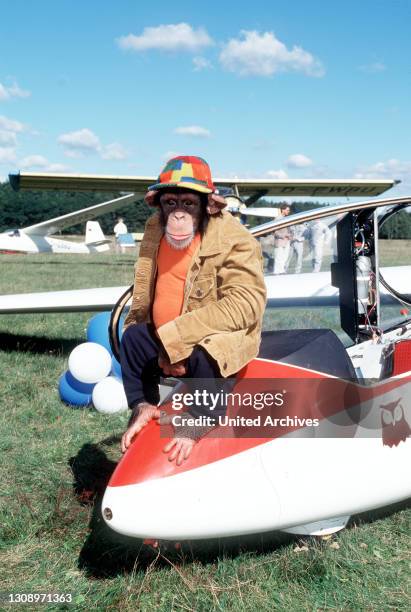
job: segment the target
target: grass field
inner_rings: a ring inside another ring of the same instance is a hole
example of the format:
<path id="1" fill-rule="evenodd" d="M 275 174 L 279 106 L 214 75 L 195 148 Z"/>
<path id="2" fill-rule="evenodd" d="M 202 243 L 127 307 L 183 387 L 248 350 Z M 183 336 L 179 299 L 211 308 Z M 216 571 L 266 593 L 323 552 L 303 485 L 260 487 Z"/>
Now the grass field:
<path id="1" fill-rule="evenodd" d="M 74 605 L 48 604 L 45 609 L 108 610 L 259 610 L 300 611 L 323 610 L 409 610 L 411 606 L 410 508 L 403 504 L 376 513 L 355 518 L 346 530 L 328 539 L 304 540 L 275 533 L 243 538 L 185 544 L 178 551 L 169 543 L 154 552 L 140 542 L 119 536 L 105 527 L 100 515 L 101 497 L 108 479 L 120 457 L 119 439 L 126 425 L 127 415 L 103 416 L 94 411 L 70 409 L 60 402 L 57 392 L 58 377 L 66 368 L 69 351 L 85 339 L 85 330 L 90 314 L 0 316 L 0 385 L 2 392 L 0 447 L 1 454 L 0 591 L 18 593 L 72 593 Z M 128 284 L 132 282 L 133 256 L 104 254 L 95 256 L 3 256 L 0 290 L 6 293 Z M 313 324 L 319 325 L 322 314 L 310 314 Z M 172 509 L 164 508 L 165 521 Z M 25 609 L 39 609 L 26 604 Z"/>

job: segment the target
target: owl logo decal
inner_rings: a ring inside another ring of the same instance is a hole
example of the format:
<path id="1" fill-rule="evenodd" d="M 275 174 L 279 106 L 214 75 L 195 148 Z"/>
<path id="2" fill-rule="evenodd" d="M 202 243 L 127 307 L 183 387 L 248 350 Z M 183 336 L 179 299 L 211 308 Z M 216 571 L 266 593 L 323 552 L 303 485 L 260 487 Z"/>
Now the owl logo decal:
<path id="1" fill-rule="evenodd" d="M 407 437 L 411 435 L 411 429 L 405 417 L 404 410 L 401 403 L 402 397 L 396 401 L 385 405 L 380 405 L 381 411 L 382 435 L 383 444 L 390 447 L 397 446 L 402 441 L 406 441 Z"/>

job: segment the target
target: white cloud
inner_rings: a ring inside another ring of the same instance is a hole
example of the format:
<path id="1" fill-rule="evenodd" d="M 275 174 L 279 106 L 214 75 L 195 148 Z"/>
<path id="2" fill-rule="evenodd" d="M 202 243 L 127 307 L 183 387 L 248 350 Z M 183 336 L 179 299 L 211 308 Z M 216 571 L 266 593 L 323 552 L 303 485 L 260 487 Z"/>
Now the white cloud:
<path id="1" fill-rule="evenodd" d="M 0 83 L 0 101 L 3 101 L 11 99 L 13 97 L 25 98 L 30 96 L 31 92 L 21 89 L 15 81 L 11 86 L 6 86 Z"/>
<path id="2" fill-rule="evenodd" d="M 199 56 L 195 56 L 192 60 L 194 69 L 194 71 L 200 71 L 208 69 L 212 67 L 212 65 L 210 61 L 203 57 Z"/>
<path id="3" fill-rule="evenodd" d="M 79 130 L 63 134 L 58 137 L 58 142 L 63 145 L 69 157 L 77 156 L 85 152 L 89 153 L 98 151 L 100 147 L 100 142 L 98 137 L 88 128 L 84 128 Z"/>
<path id="4" fill-rule="evenodd" d="M 121 144 L 114 142 L 101 148 L 101 158 L 108 160 L 123 160 L 127 158 L 127 152 Z"/>
<path id="5" fill-rule="evenodd" d="M 280 169 L 281 170 L 271 170 L 266 173 L 268 178 L 273 179 L 285 180 L 288 179 L 288 175 L 284 170 Z"/>
<path id="6" fill-rule="evenodd" d="M 48 172 L 54 172 L 58 173 L 62 172 L 66 172 L 71 169 L 70 168 L 69 166 L 59 163 L 51 163 L 44 169 Z"/>
<path id="7" fill-rule="evenodd" d="M 87 128 L 83 128 L 79 130 L 63 134 L 58 137 L 58 142 L 63 146 L 65 156 L 71 158 L 81 158 L 88 154 L 99 154 L 102 159 L 109 160 L 124 160 L 127 156 L 127 151 L 120 143 L 114 142 L 107 145 L 102 145 L 98 136 L 91 130 Z"/>
<path id="8" fill-rule="evenodd" d="M 294 154 L 290 156 L 289 157 L 287 161 L 287 166 L 291 168 L 304 168 L 309 167 L 313 165 L 313 161 L 308 157 L 302 154 Z"/>
<path id="9" fill-rule="evenodd" d="M 369 166 L 359 168 L 358 172 L 355 174 L 355 178 L 363 179 L 384 178 L 400 179 L 406 177 L 409 179 L 411 178 L 411 161 L 407 161 L 403 162 L 397 159 L 393 158 L 386 161 L 381 161 Z"/>
<path id="10" fill-rule="evenodd" d="M 148 27 L 144 29 L 142 34 L 138 36 L 131 34 L 118 38 L 117 42 L 121 49 L 132 50 L 138 52 L 149 50 L 176 51 L 187 51 L 194 52 L 204 47 L 210 46 L 214 43 L 204 28 L 193 29 L 188 23 L 180 23 L 178 24 L 160 25 L 156 27 Z"/>
<path id="11" fill-rule="evenodd" d="M 31 96 L 31 92 L 27 90 L 23 90 L 22 87 L 21 89 L 15 81 L 12 86 L 8 88 L 8 92 L 11 97 L 15 97 L 24 98 L 29 97 Z"/>
<path id="12" fill-rule="evenodd" d="M 84 152 L 76 149 L 68 149 L 68 148 L 64 150 L 64 155 L 69 158 L 74 159 L 79 159 L 84 157 Z"/>
<path id="13" fill-rule="evenodd" d="M 320 77 L 324 75 L 325 71 L 322 63 L 311 54 L 300 47 L 295 46 L 290 50 L 280 41 L 276 37 L 273 32 L 241 31 L 240 38 L 230 40 L 224 46 L 219 59 L 224 69 L 244 76 L 249 75 L 254 75 L 268 77 L 276 73 L 293 71 L 302 72 L 309 76 Z"/>
<path id="14" fill-rule="evenodd" d="M 209 138 L 211 134 L 209 130 L 203 127 L 196 125 L 192 125 L 190 126 L 184 126 L 178 127 L 174 129 L 174 133 L 180 135 L 189 136 L 197 138 Z"/>
<path id="15" fill-rule="evenodd" d="M 380 161 L 372 165 L 360 167 L 355 175 L 355 178 L 362 179 L 394 179 L 402 181 L 395 189 L 395 196 L 403 195 L 408 196 L 411 191 L 411 161 L 402 161 L 395 158 L 392 158 L 385 161 Z"/>
<path id="16" fill-rule="evenodd" d="M 375 62 L 370 64 L 359 66 L 359 70 L 360 70 L 367 73 L 378 73 L 382 72 L 386 70 L 386 65 L 382 62 Z"/>
<path id="17" fill-rule="evenodd" d="M 39 168 L 47 172 L 63 172 L 68 171 L 69 167 L 65 165 L 57 163 L 50 163 L 44 156 L 35 154 L 26 157 L 22 159 L 19 163 L 19 167 L 24 170 L 35 168 Z"/>
<path id="18" fill-rule="evenodd" d="M 15 133 L 13 132 L 0 130 L 0 147 L 7 146 L 16 146 L 17 142 L 17 138 Z"/>
<path id="19" fill-rule="evenodd" d="M 0 163 L 8 164 L 16 162 L 16 153 L 15 149 L 17 145 L 17 133 L 23 132 L 26 128 L 22 123 L 8 118 L 4 116 L 0 116 Z"/>
<path id="20" fill-rule="evenodd" d="M 4 116 L 0 116 L 0 129 L 13 132 L 22 132 L 26 129 L 25 128 L 24 124 L 18 121 L 10 119 Z"/>
<path id="21" fill-rule="evenodd" d="M 6 100 L 10 97 L 6 88 L 0 83 L 0 101 L 2 100 Z"/>
<path id="22" fill-rule="evenodd" d="M 16 158 L 16 153 L 14 148 L 10 147 L 6 148 L 0 148 L 0 163 L 11 163 L 15 162 Z"/>
<path id="23" fill-rule="evenodd" d="M 44 157 L 40 155 L 31 155 L 22 159 L 19 164 L 22 169 L 26 169 L 30 167 L 39 167 L 43 168 L 48 165 L 48 160 Z"/>

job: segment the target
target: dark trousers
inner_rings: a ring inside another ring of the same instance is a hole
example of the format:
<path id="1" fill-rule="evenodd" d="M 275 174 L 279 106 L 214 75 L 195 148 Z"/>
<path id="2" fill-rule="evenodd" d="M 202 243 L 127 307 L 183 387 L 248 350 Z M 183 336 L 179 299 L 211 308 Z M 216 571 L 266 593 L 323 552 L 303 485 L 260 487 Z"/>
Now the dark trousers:
<path id="1" fill-rule="evenodd" d="M 158 359 L 160 348 L 160 342 L 155 335 L 152 325 L 143 323 L 130 325 L 123 334 L 120 349 L 120 358 L 124 387 L 129 407 L 133 408 L 140 402 L 146 402 L 157 405 L 160 399 L 158 386 L 160 381 L 160 376 L 165 376 L 158 364 Z M 200 346 L 196 346 L 187 361 L 187 372 L 183 378 L 191 393 L 204 390 L 214 395 L 223 391 L 229 392 L 234 384 L 235 378 L 225 379 L 221 378 L 218 366 L 211 356 Z M 187 410 L 194 416 L 211 415 L 215 417 L 225 414 L 226 408 L 225 402 L 221 401 L 210 414 L 208 406 L 195 404 Z"/>

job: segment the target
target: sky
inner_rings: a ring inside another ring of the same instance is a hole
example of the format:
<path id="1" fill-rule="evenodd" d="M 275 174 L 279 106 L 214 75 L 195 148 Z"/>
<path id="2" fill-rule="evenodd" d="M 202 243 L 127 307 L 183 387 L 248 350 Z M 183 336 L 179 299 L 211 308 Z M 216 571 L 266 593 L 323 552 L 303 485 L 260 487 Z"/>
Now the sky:
<path id="1" fill-rule="evenodd" d="M 15 171 L 58 172 L 157 176 L 168 157 L 179 154 L 204 156 L 216 177 L 254 178 L 399 178 L 403 183 L 390 191 L 390 195 L 411 195 L 411 44 L 410 40 L 411 0 L 346 0 L 342 3 L 319 0 L 278 0 L 179 2 L 124 0 L 36 0 L 0 0 L 0 181 Z"/>

